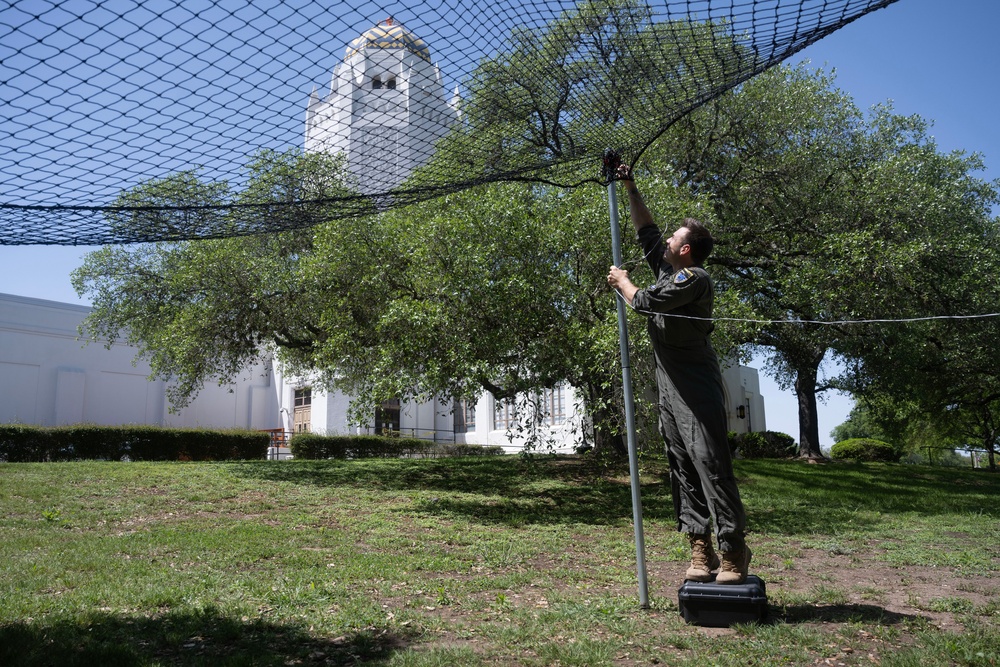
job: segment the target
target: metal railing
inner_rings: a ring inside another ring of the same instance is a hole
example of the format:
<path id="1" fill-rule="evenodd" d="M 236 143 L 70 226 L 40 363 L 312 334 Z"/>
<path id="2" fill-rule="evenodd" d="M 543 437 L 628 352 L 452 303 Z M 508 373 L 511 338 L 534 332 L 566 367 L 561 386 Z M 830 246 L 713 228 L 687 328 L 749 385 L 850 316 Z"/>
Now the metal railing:
<path id="1" fill-rule="evenodd" d="M 289 452 L 282 452 L 281 449 L 287 449 L 292 435 L 292 431 L 288 431 L 280 429 L 259 429 L 260 432 L 265 432 L 269 434 L 270 440 L 266 456 L 266 460 L 278 460 L 290 456 Z"/>

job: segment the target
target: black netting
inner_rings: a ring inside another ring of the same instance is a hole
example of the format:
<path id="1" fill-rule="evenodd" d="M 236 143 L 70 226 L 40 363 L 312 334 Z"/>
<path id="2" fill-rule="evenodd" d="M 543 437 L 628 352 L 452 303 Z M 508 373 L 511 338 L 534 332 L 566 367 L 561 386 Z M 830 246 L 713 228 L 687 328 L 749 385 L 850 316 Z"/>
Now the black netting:
<path id="1" fill-rule="evenodd" d="M 653 0 L 536 1 L 422 2 L 405 9 L 368 3 L 297 0 L 118 2 L 31 0 L 0 5 L 0 173 L 0 244 L 100 244 L 237 235 L 312 225 L 320 220 L 413 202 L 487 181 L 525 179 L 575 186 L 588 169 L 596 178 L 602 150 L 612 146 L 632 160 L 683 114 L 859 17 L 896 0 Z M 329 154 L 346 150 L 347 166 L 335 164 L 339 185 L 304 188 L 284 199 L 247 192 L 248 166 L 269 150 L 286 156 L 289 150 Z M 143 184 L 168 182 L 179 174 L 198 181 L 198 196 L 122 197 Z M 134 206 L 143 206 L 144 218 L 169 222 L 135 225 Z M 426 166 L 406 181 L 415 165 Z"/>

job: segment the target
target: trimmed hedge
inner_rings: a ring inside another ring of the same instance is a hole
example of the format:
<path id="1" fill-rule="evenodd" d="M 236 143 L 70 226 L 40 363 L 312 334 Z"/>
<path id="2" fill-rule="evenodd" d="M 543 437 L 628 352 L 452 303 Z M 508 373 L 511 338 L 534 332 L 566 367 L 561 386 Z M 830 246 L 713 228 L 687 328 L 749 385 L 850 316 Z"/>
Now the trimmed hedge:
<path id="1" fill-rule="evenodd" d="M 901 456 L 890 443 L 870 438 L 854 438 L 835 443 L 831 449 L 831 458 L 835 460 L 851 460 L 867 462 L 898 462 Z"/>
<path id="2" fill-rule="evenodd" d="M 504 455 L 505 452 L 503 446 L 491 445 L 484 445 L 457 443 L 448 444 L 436 444 L 434 455 L 453 457 L 469 456 L 500 455 Z"/>
<path id="3" fill-rule="evenodd" d="M 763 432 L 738 433 L 730 432 L 729 441 L 731 451 L 738 452 L 741 457 L 747 459 L 776 458 L 791 458 L 798 455 L 798 445 L 792 436 L 781 432 L 767 431 Z"/>
<path id="4" fill-rule="evenodd" d="M 503 453 L 502 447 L 467 444 L 444 444 L 413 438 L 366 435 L 336 435 L 328 436 L 309 433 L 294 434 L 289 445 L 295 459 L 346 459 L 454 456 L 498 455 Z"/>
<path id="5" fill-rule="evenodd" d="M 223 430 L 179 429 L 140 425 L 116 426 L 80 425 L 49 427 L 15 424 L 0 425 L 0 461 L 19 462 L 69 461 L 81 459 L 150 461 L 195 460 L 199 461 L 264 459 L 270 442 L 269 434 L 257 431 L 234 429 Z"/>

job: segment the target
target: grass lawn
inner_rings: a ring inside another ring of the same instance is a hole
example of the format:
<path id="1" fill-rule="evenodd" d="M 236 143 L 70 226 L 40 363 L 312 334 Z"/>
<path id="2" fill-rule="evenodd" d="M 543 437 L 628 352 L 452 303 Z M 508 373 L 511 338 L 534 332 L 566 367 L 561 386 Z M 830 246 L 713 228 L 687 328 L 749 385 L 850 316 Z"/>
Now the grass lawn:
<path id="1" fill-rule="evenodd" d="M 208 463 L 107 463 L 0 464 L 0 665 L 734 665 L 1000 665 L 1000 476 L 980 471 L 880 464 L 810 464 L 794 461 L 736 461 L 737 473 L 750 519 L 753 571 L 767 581 L 771 620 L 766 624 L 713 630 L 686 625 L 677 612 L 677 590 L 687 563 L 687 545 L 674 530 L 665 462 L 643 460 L 643 498 L 651 609 L 639 609 L 627 467 L 572 457 L 487 457 L 457 459 Z"/>

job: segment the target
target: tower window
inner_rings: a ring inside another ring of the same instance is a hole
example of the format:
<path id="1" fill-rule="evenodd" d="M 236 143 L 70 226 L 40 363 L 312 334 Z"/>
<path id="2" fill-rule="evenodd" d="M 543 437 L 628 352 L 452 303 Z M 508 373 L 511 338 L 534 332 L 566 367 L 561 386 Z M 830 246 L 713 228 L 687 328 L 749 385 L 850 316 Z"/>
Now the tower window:
<path id="1" fill-rule="evenodd" d="M 386 88 L 392 90 L 396 89 L 396 79 L 397 78 L 393 77 L 387 80 L 386 84 Z"/>
<path id="2" fill-rule="evenodd" d="M 376 76 L 372 78 L 371 87 L 373 89 L 382 89 L 382 82 L 380 76 Z"/>

